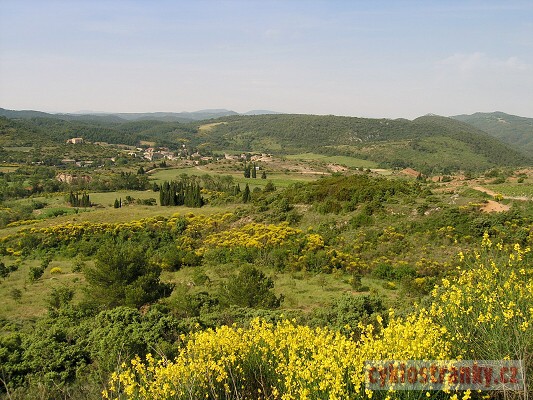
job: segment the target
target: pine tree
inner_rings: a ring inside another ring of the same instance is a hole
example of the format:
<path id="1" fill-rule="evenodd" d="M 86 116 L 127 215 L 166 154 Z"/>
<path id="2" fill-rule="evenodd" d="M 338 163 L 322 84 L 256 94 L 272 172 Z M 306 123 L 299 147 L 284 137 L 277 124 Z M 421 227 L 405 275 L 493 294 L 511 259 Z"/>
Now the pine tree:
<path id="1" fill-rule="evenodd" d="M 266 171 L 263 170 L 262 172 L 261 179 L 267 179 Z"/>
<path id="2" fill-rule="evenodd" d="M 114 204 L 114 208 L 120 208 L 119 200 L 117 199 L 115 199 Z"/>

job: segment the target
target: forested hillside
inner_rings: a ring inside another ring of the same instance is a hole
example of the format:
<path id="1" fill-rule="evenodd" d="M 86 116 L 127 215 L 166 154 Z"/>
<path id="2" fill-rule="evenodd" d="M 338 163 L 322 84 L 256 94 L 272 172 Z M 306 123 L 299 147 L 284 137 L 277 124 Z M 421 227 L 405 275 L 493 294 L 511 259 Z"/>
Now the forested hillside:
<path id="1" fill-rule="evenodd" d="M 266 115 L 249 117 L 229 117 L 217 120 L 218 124 L 209 132 L 209 138 L 214 148 L 227 148 L 288 153 L 307 151 L 328 154 L 339 154 L 350 155 L 375 161 L 386 167 L 414 167 L 428 173 L 437 171 L 444 172 L 461 169 L 472 170 L 482 170 L 498 165 L 514 165 L 531 164 L 531 159 L 472 126 L 444 117 L 429 116 L 410 121 L 402 119 L 396 120 L 307 115 Z"/>
<path id="2" fill-rule="evenodd" d="M 470 115 L 461 115 L 453 116 L 454 119 L 465 122 L 488 133 L 492 136 L 521 150 L 531 156 L 533 155 L 533 118 L 529 118 L 511 115 L 501 112 L 495 112 L 491 113 L 477 113 Z"/>
<path id="3" fill-rule="evenodd" d="M 414 168 L 426 174 L 439 173 L 448 173 L 459 170 L 481 171 L 498 166 L 521 166 L 533 164 L 532 158 L 470 125 L 445 117 L 427 116 L 411 121 L 403 119 L 394 120 L 331 116 L 275 114 L 246 116 L 237 115 L 186 123 L 149 120 L 139 120 L 123 122 L 109 122 L 105 120 L 66 120 L 58 117 L 50 118 L 21 118 L 10 120 L 1 117 L 0 129 L 3 145 L 22 146 L 50 142 L 63 143 L 70 137 L 81 137 L 90 142 L 103 142 L 136 146 L 142 141 L 152 142 L 156 145 L 176 149 L 185 144 L 194 150 L 223 152 L 227 150 L 281 154 L 295 154 L 309 152 L 330 155 L 345 155 L 373 161 L 386 168 Z"/>

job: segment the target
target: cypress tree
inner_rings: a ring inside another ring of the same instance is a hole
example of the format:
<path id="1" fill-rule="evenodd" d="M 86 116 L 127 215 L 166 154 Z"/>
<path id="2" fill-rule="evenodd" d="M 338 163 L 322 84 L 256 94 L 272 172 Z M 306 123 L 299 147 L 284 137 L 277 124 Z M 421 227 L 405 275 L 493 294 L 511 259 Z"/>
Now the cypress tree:
<path id="1" fill-rule="evenodd" d="M 169 182 L 165 181 L 162 186 L 161 191 L 160 197 L 162 198 L 161 205 L 167 206 L 171 205 L 170 200 L 170 188 L 171 190 Z"/>
<path id="2" fill-rule="evenodd" d="M 249 202 L 251 196 L 250 191 L 248 184 L 247 183 L 243 193 L 242 199 L 243 203 L 245 203 Z"/>
<path id="3" fill-rule="evenodd" d="M 90 201 L 89 195 L 86 193 L 85 192 L 82 196 L 81 202 L 80 205 L 82 207 L 89 207 L 91 206 Z"/>
<path id="4" fill-rule="evenodd" d="M 186 185 L 185 185 L 181 182 L 180 182 L 175 185 L 174 194 L 173 192 L 174 199 L 174 203 L 176 206 L 180 206 L 185 204 L 186 198 Z"/>
<path id="5" fill-rule="evenodd" d="M 204 200 L 202 196 L 201 195 L 201 189 L 199 184 L 196 185 L 195 194 L 195 199 L 196 207 L 202 207 L 204 204 Z"/>
<path id="6" fill-rule="evenodd" d="M 169 185 L 168 200 L 168 205 L 173 206 L 174 206 L 178 205 L 177 200 L 177 192 L 178 190 L 176 182 L 172 181 Z"/>
<path id="7" fill-rule="evenodd" d="M 256 165 L 254 162 L 252 169 L 251 174 L 252 172 L 251 176 L 253 179 L 257 178 L 257 174 Z"/>
<path id="8" fill-rule="evenodd" d="M 159 188 L 159 196 L 160 204 L 161 206 L 165 206 L 165 190 L 163 185 L 162 184 Z"/>
<path id="9" fill-rule="evenodd" d="M 74 194 L 71 192 L 70 198 L 70 202 L 71 206 L 75 207 L 79 207 L 80 206 L 80 202 L 78 193 Z"/>

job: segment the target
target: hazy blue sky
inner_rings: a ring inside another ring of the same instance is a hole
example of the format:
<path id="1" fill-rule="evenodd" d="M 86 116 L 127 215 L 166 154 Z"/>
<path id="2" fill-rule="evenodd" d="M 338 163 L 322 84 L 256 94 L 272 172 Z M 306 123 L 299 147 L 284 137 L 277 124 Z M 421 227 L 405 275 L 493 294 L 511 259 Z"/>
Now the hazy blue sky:
<path id="1" fill-rule="evenodd" d="M 115 112 L 188 111 L 210 108 L 226 108 L 241 112 L 253 109 L 266 109 L 284 112 L 380 117 L 415 117 L 428 113 L 447 115 L 497 110 L 533 118 L 533 1 L 308 1 L 302 0 L 266 1 L 102 1 L 0 0 L 0 108 L 71 112 L 86 110 Z"/>

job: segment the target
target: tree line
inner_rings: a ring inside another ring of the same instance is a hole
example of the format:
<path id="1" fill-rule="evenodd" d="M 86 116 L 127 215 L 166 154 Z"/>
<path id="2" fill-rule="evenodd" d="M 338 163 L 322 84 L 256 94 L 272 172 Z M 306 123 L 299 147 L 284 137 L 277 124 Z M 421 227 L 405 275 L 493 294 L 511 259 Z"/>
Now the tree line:
<path id="1" fill-rule="evenodd" d="M 177 206 L 184 205 L 188 207 L 201 207 L 206 203 L 201 193 L 201 188 L 199 184 L 194 182 L 185 183 L 180 181 L 172 181 L 170 182 L 166 181 L 161 185 L 159 186 L 160 204 L 162 206 Z"/>

